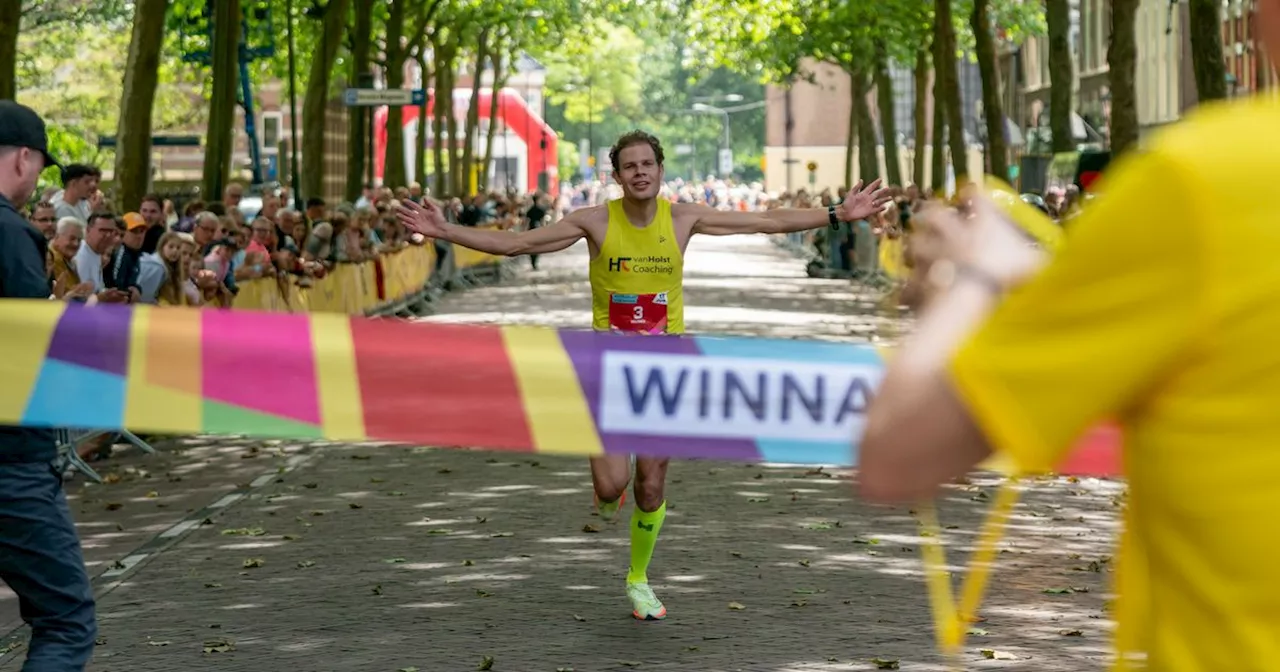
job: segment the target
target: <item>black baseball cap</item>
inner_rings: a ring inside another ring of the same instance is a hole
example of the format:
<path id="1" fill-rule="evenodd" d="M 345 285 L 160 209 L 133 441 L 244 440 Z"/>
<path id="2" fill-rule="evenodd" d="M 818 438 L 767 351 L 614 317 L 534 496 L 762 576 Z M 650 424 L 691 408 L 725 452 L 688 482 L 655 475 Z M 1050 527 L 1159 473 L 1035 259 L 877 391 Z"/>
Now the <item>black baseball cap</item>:
<path id="1" fill-rule="evenodd" d="M 44 168 L 55 166 L 61 169 L 61 164 L 48 152 L 48 141 L 45 123 L 37 113 L 29 108 L 10 100 L 0 100 L 0 146 L 28 148 L 40 152 L 44 158 Z"/>

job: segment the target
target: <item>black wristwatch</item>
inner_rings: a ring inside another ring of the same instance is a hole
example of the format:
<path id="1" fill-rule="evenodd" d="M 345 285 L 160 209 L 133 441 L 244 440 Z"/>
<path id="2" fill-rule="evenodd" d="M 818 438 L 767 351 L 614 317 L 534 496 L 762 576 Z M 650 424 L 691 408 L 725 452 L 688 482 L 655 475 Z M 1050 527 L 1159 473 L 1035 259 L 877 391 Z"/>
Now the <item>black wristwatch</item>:
<path id="1" fill-rule="evenodd" d="M 831 205 L 827 207 L 829 224 L 832 229 L 837 229 L 840 223 L 840 221 L 837 215 L 837 205 Z"/>

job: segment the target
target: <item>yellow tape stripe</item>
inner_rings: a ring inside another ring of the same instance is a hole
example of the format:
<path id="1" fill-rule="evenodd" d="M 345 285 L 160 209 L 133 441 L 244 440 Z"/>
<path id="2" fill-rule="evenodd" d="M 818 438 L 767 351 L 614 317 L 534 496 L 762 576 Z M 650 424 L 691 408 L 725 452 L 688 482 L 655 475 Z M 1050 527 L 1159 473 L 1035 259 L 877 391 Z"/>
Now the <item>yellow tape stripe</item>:
<path id="1" fill-rule="evenodd" d="M 591 412 L 572 363 L 556 330 L 527 327 L 503 327 L 502 332 L 507 351 L 516 377 L 536 450 L 545 453 L 603 455 L 604 451 Z"/>

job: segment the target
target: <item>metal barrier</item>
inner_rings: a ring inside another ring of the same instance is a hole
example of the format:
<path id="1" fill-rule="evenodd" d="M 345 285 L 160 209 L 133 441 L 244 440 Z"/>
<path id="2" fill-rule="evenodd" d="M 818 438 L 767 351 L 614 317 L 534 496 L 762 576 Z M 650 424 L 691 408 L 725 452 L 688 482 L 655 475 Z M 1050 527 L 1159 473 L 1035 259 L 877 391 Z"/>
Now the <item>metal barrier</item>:
<path id="1" fill-rule="evenodd" d="M 59 472 L 77 471 L 96 483 L 102 484 L 104 479 L 78 454 L 78 449 L 81 444 L 108 436 L 113 437 L 113 445 L 122 439 L 148 454 L 155 454 L 155 449 L 128 430 L 120 431 L 89 430 L 83 429 L 57 429 L 56 436 L 58 457 L 56 459 L 55 466 Z"/>

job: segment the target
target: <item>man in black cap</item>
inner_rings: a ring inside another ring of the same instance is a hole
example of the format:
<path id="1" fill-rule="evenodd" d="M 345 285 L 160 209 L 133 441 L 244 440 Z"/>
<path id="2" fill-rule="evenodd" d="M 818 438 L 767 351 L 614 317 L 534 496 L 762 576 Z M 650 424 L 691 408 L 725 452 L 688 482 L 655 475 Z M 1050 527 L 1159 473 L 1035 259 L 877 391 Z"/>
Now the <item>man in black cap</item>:
<path id="1" fill-rule="evenodd" d="M 69 672 L 83 670 L 92 655 L 97 631 L 93 595 L 59 473 L 55 470 L 56 446 L 53 431 L 45 429 L 0 426 L 0 578 L 19 596 L 21 617 L 30 625 L 32 633 L 23 672 Z M 34 111 L 11 101 L 0 101 L 0 298 L 49 300 L 51 287 L 45 267 L 46 238 L 18 212 L 33 194 L 40 173 L 47 167 L 59 165 L 48 152 L 45 124 Z"/>

